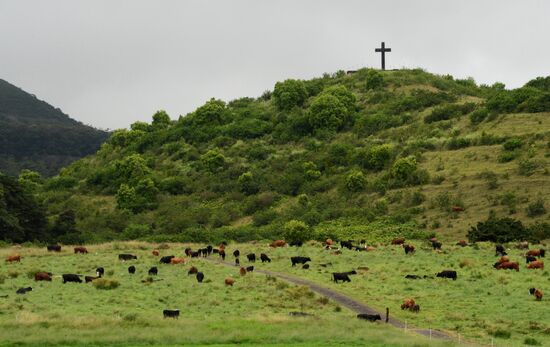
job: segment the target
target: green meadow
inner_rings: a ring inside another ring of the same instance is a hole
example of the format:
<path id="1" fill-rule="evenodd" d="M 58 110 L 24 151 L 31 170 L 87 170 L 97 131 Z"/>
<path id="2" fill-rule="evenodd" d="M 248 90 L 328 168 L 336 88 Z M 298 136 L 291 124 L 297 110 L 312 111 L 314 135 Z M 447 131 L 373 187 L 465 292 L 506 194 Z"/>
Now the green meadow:
<path id="1" fill-rule="evenodd" d="M 48 253 L 44 247 L 1 248 L 1 257 L 16 253 L 23 255 L 21 263 L 1 264 L 0 271 L 0 340 L 3 345 L 122 345 L 126 346 L 196 344 L 222 345 L 226 344 L 261 345 L 331 346 L 335 345 L 410 346 L 452 345 L 450 341 L 435 341 L 379 322 L 373 323 L 358 320 L 355 313 L 305 288 L 255 272 L 240 277 L 238 268 L 219 264 L 217 254 L 208 259 L 188 259 L 187 264 L 171 265 L 160 264 L 150 252 L 159 245 L 142 242 L 123 242 L 88 246 L 89 254 L 74 254 L 68 245 L 61 253 Z M 550 278 L 548 270 L 527 270 L 520 250 L 510 249 L 509 256 L 522 265 L 519 272 L 493 269 L 494 245 L 482 243 L 465 248 L 444 244 L 442 252 L 433 252 L 426 241 L 411 241 L 418 248 L 414 255 L 405 255 L 402 247 L 380 245 L 370 252 L 343 251 L 341 255 L 335 255 L 313 242 L 301 248 L 289 247 L 275 249 L 268 247 L 267 242 L 228 245 L 226 261 L 233 262 L 232 250 L 240 249 L 242 266 L 250 265 L 245 256 L 249 252 L 269 254 L 272 263 L 255 262 L 255 269 L 291 274 L 330 288 L 383 311 L 389 306 L 391 316 L 407 322 L 409 327 L 439 329 L 471 342 L 490 345 L 492 339 L 496 346 L 550 345 L 550 315 L 547 296 L 540 303 L 527 293 L 534 286 L 550 294 Z M 92 284 L 62 283 L 60 275 L 67 272 L 93 276 L 97 266 L 105 267 L 105 277 L 119 282 L 119 287 L 110 290 L 96 289 Z M 332 283 L 331 272 L 358 270 L 350 283 Z M 199 245 L 169 244 L 167 249 L 160 249 L 162 255 L 182 256 L 184 246 L 198 249 Z M 291 266 L 289 257 L 297 255 L 311 257 L 310 270 Z M 399 305 L 407 298 L 414 298 L 421 308 L 418 314 L 400 310 Z M 435 278 L 435 273 L 445 269 L 455 269 L 459 273 L 457 281 Z M 54 274 L 53 282 L 35 282 L 31 277 L 37 271 L 48 271 Z M 192 264 L 206 275 L 202 284 L 186 272 Z M 162 309 L 181 309 L 180 319 L 163 319 Z M 122 262 L 116 257 L 120 252 L 138 255 L 138 260 Z M 160 268 L 152 283 L 147 282 L 147 271 L 152 265 Z M 17 288 L 32 286 L 33 291 L 24 295 L 15 295 Z M 405 280 L 405 274 L 429 275 L 427 279 Z M 292 317 L 289 312 L 302 311 L 312 315 L 307 317 Z M 227 276 L 237 280 L 233 287 L 224 286 L 224 280 Z M 126 271 L 129 265 L 136 265 L 137 274 L 131 275 Z M 360 272 L 357 267 L 369 267 Z"/>

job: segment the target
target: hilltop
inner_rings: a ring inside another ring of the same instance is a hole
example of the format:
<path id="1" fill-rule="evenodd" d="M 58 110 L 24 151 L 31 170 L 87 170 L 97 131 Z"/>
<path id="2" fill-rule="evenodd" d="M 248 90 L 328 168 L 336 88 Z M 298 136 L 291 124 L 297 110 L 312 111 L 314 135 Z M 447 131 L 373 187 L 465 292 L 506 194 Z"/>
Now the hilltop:
<path id="1" fill-rule="evenodd" d="M 285 230 L 302 230 L 317 239 L 366 237 L 373 242 L 386 240 L 394 236 L 425 237 L 435 234 L 445 239 L 464 238 L 471 225 L 491 217 L 509 217 L 537 230 L 539 238 L 547 238 L 549 229 L 545 198 L 550 189 L 547 165 L 550 154 L 550 77 L 538 78 L 517 89 L 507 90 L 503 84 L 477 85 L 474 80 L 435 75 L 419 69 L 394 71 L 362 69 L 352 74 L 339 72 L 306 81 L 286 80 L 257 98 L 243 98 L 226 102 L 213 98 L 191 113 L 173 120 L 163 111 L 156 112 L 151 123 L 135 122 L 129 130 L 116 130 L 95 155 L 77 161 L 61 171 L 60 175 L 45 182 L 32 183 L 39 200 L 47 206 L 50 224 L 56 224 L 70 215 L 72 223 L 69 240 L 86 241 L 140 238 L 181 241 L 245 240 L 282 237 Z"/>
<path id="2" fill-rule="evenodd" d="M 102 142 L 108 137 L 108 133 L 85 125 L 70 118 L 59 109 L 54 107 L 17 87 L 5 81 L 0 79 L 0 171 L 12 175 L 16 175 L 23 169 L 30 169 L 39 172 L 43 175 L 52 176 L 58 173 L 61 168 L 82 157 L 96 152 Z"/>

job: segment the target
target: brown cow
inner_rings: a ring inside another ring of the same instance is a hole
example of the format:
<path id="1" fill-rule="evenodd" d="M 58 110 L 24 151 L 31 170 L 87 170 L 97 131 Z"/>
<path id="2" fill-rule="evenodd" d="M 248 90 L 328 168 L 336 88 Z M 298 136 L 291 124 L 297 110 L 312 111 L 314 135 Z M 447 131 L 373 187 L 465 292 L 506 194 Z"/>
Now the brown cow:
<path id="1" fill-rule="evenodd" d="M 218 248 L 220 251 L 225 250 L 226 245 L 223 243 L 221 243 L 218 247 Z"/>
<path id="2" fill-rule="evenodd" d="M 224 282 L 225 284 L 225 285 L 229 286 L 233 286 L 233 285 L 235 282 L 235 280 L 231 278 L 226 278 Z"/>
<path id="3" fill-rule="evenodd" d="M 157 250 L 153 250 L 152 253 L 153 256 L 159 256 L 160 254 L 161 253 Z"/>
<path id="4" fill-rule="evenodd" d="M 461 241 L 458 241 L 456 245 L 459 246 L 464 247 L 468 246 L 468 245 L 467 241 L 463 240 L 459 240 Z"/>
<path id="5" fill-rule="evenodd" d="M 15 255 L 13 255 L 6 257 L 6 262 L 20 262 L 21 260 L 21 255 L 17 254 Z"/>
<path id="6" fill-rule="evenodd" d="M 245 268 L 241 267 L 239 271 L 240 275 L 242 276 L 246 275 L 247 272 Z"/>
<path id="7" fill-rule="evenodd" d="M 543 292 L 541 290 L 534 288 L 530 288 L 529 291 L 530 295 L 534 295 L 536 300 L 539 301 L 541 301 L 543 296 Z"/>
<path id="8" fill-rule="evenodd" d="M 411 310 L 416 304 L 414 299 L 405 299 L 402 305 L 401 304 L 401 309 L 403 310 L 408 309 L 406 310 Z"/>
<path id="9" fill-rule="evenodd" d="M 195 274 L 199 273 L 198 272 L 198 268 L 197 268 L 194 266 L 193 266 L 189 269 L 188 274 L 188 275 Z"/>
<path id="10" fill-rule="evenodd" d="M 185 263 L 185 258 L 177 257 L 173 257 L 175 258 L 171 258 L 170 263 L 171 264 L 180 264 Z"/>
<path id="11" fill-rule="evenodd" d="M 75 255 L 77 253 L 87 254 L 88 253 L 88 249 L 87 251 L 86 247 L 80 246 L 76 247 L 74 247 L 74 251 Z"/>
<path id="12" fill-rule="evenodd" d="M 510 260 L 509 256 L 505 255 L 507 256 L 501 256 L 501 258 L 496 262 L 499 264 L 505 263 L 506 262 L 510 262 Z"/>
<path id="13" fill-rule="evenodd" d="M 366 249 L 366 251 L 372 251 L 376 250 L 376 248 L 372 246 L 367 246 Z"/>
<path id="14" fill-rule="evenodd" d="M 460 206 L 452 206 L 452 209 L 451 207 L 452 212 L 463 212 L 464 210 L 464 208 Z"/>
<path id="15" fill-rule="evenodd" d="M 504 262 L 502 263 L 496 263 L 494 267 L 497 269 L 514 269 L 517 271 L 519 271 L 519 263 L 517 262 Z"/>
<path id="16" fill-rule="evenodd" d="M 273 241 L 270 245 L 270 247 L 276 248 L 279 247 L 284 247 L 286 244 L 287 243 L 283 240 L 277 240 Z"/>
<path id="17" fill-rule="evenodd" d="M 52 275 L 51 273 L 43 272 L 37 272 L 34 276 L 34 280 L 37 281 L 52 281 L 51 275 Z"/>
<path id="18" fill-rule="evenodd" d="M 325 242 L 326 245 L 330 246 L 334 244 L 334 241 L 331 239 L 327 239 Z"/>
<path id="19" fill-rule="evenodd" d="M 527 256 L 544 257 L 545 257 L 545 250 L 543 249 L 538 249 L 534 250 L 529 250 L 526 254 Z"/>
<path id="20" fill-rule="evenodd" d="M 544 265 L 543 261 L 538 260 L 530 263 L 529 264 L 527 267 L 529 269 L 544 269 Z"/>
<path id="21" fill-rule="evenodd" d="M 405 238 L 401 238 L 403 237 L 399 238 L 396 238 L 391 241 L 391 244 L 394 245 L 401 245 L 405 243 Z"/>

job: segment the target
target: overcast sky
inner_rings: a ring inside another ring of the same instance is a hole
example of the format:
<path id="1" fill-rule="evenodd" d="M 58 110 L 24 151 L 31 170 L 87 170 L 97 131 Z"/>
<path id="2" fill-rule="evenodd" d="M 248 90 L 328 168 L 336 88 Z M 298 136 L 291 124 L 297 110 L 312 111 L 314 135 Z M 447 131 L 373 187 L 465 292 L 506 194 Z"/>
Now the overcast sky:
<path id="1" fill-rule="evenodd" d="M 0 0 L 0 77 L 61 109 L 75 119 L 100 128 L 124 128 L 138 120 L 148 120 L 157 109 L 166 109 L 173 119 L 192 111 L 212 97 L 228 100 L 245 96 L 259 96 L 277 81 L 292 78 L 308 79 L 325 73 L 364 67 L 380 67 L 380 56 L 373 51 L 383 40 L 392 50 L 386 58 L 386 68 L 421 67 L 431 72 L 474 78 L 479 83 L 503 82 L 509 87 L 516 87 L 537 76 L 550 75 L 550 1 L 539 0 L 449 1 L 396 1 L 244 0 L 150 1 Z"/>

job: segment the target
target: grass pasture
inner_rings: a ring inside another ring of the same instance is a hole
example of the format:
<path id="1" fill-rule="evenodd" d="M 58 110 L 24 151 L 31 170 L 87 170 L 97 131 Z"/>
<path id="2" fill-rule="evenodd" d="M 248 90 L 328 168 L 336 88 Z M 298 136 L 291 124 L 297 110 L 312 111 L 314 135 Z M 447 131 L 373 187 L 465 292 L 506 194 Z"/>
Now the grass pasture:
<path id="1" fill-rule="evenodd" d="M 386 346 L 406 346 L 412 343 L 421 346 L 443 346 L 444 342 L 432 341 L 412 333 L 406 333 L 387 325 L 356 320 L 354 313 L 299 287 L 255 273 L 240 277 L 237 269 L 202 259 L 190 259 L 186 265 L 164 265 L 151 255 L 154 244 L 128 242 L 88 246 L 89 254 L 72 254 L 72 248 L 65 247 L 61 253 L 48 253 L 45 248 L 24 247 L 0 249 L 1 258 L 17 252 L 23 256 L 21 263 L 6 264 L 3 260 L 0 266 L 0 345 L 30 345 L 34 346 L 55 345 L 122 345 L 127 346 L 150 345 L 218 345 L 230 344 L 282 346 L 290 345 L 305 346 L 359 345 Z M 93 276 L 97 266 L 105 267 L 105 278 L 116 280 L 121 284 L 117 289 L 100 290 L 87 283 L 62 283 L 60 275 L 67 272 Z M 55 275 L 53 282 L 35 282 L 30 276 L 37 271 L 49 271 Z M 187 270 L 193 264 L 206 274 L 204 283 L 199 284 L 193 276 L 187 276 Z M 180 319 L 162 319 L 162 309 L 180 308 Z M 183 245 L 170 244 L 170 249 L 160 250 L 163 255 L 182 255 Z M 148 277 L 147 270 L 155 264 L 160 270 L 153 283 L 141 283 Z M 138 256 L 138 261 L 119 262 L 117 258 L 118 253 L 132 253 Z M 295 250 L 286 249 L 273 251 L 273 256 L 282 259 Z M 303 310 L 313 316 L 304 318 L 292 317 L 287 313 Z M 24 295 L 14 294 L 18 288 L 32 286 L 33 291 Z M 222 281 L 227 277 L 233 277 L 237 281 L 234 287 L 226 287 Z M 136 265 L 136 275 L 127 274 L 128 265 Z M 242 249 L 253 248 L 259 253 L 264 247 L 247 244 Z M 281 261 L 281 270 L 286 262 Z"/>

